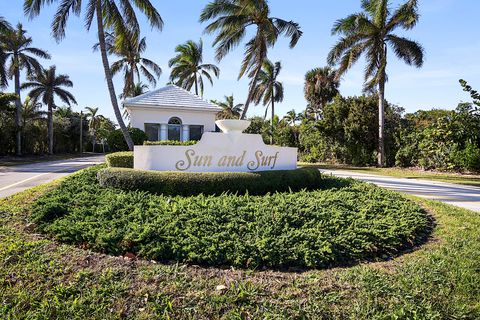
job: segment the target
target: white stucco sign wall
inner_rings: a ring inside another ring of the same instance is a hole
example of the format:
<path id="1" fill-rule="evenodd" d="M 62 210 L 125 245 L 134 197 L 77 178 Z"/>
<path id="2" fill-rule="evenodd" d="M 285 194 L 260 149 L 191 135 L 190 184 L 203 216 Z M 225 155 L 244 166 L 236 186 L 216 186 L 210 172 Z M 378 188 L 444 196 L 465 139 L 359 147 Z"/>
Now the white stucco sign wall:
<path id="1" fill-rule="evenodd" d="M 176 171 L 193 172 L 243 172 L 277 170 L 286 170 L 297 169 L 297 148 L 281 147 L 265 145 L 260 135 L 254 134 L 243 134 L 239 132 L 231 132 L 229 133 L 205 133 L 197 144 L 190 146 L 135 146 L 134 153 L 134 168 L 144 170 Z"/>

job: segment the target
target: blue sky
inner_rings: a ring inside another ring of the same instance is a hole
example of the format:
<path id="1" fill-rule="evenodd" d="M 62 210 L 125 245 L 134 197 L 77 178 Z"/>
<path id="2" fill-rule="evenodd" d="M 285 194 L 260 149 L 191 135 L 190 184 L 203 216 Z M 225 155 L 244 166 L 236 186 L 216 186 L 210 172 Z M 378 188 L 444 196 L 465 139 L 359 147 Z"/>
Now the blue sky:
<path id="1" fill-rule="evenodd" d="M 471 101 L 470 97 L 459 86 L 458 79 L 463 78 L 480 91 L 480 41 L 478 25 L 478 13 L 480 9 L 480 0 L 420 0 L 421 21 L 414 30 L 400 33 L 420 42 L 425 47 L 426 59 L 423 68 L 419 69 L 408 66 L 391 55 L 387 69 L 389 80 L 386 90 L 386 96 L 389 101 L 404 107 L 409 113 L 420 109 L 442 108 L 452 109 L 461 101 Z M 328 52 L 337 39 L 330 31 L 334 21 L 360 10 L 360 0 L 325 1 L 321 0 L 270 0 L 272 16 L 293 20 L 299 23 L 304 33 L 295 49 L 289 49 L 287 40 L 279 41 L 269 54 L 270 60 L 282 62 L 283 67 L 279 80 L 283 81 L 285 88 L 285 99 L 276 109 L 281 116 L 293 108 L 298 112 L 305 108 L 306 103 L 303 97 L 303 76 L 309 69 L 325 65 Z M 73 107 L 77 111 L 89 106 L 98 106 L 102 114 L 114 119 L 108 96 L 99 53 L 92 52 L 91 47 L 96 41 L 96 30 L 86 31 L 80 18 L 72 17 L 69 22 L 65 41 L 58 43 L 51 37 L 50 26 L 55 6 L 46 7 L 40 16 L 31 21 L 24 17 L 22 8 L 23 0 L 1 0 L 0 5 L 0 14 L 13 24 L 21 21 L 36 46 L 48 50 L 53 60 L 42 62 L 46 67 L 55 63 L 58 72 L 68 74 L 74 83 L 72 91 L 79 104 Z M 203 34 L 203 26 L 198 21 L 200 11 L 208 1 L 198 0 L 177 1 L 153 0 L 165 23 L 163 31 L 152 30 L 142 19 L 142 31 L 147 38 L 148 47 L 145 56 L 157 62 L 164 70 L 157 87 L 167 84 L 169 75 L 168 61 L 174 54 L 175 46 L 189 39 L 198 40 L 201 36 L 204 41 L 204 62 L 214 62 L 214 52 L 211 46 L 213 37 Z M 220 78 L 216 80 L 213 87 L 207 85 L 205 89 L 205 99 L 220 99 L 225 95 L 233 94 L 237 102 L 243 102 L 246 96 L 248 79 L 236 81 L 244 48 L 239 47 L 218 64 L 221 70 Z M 343 95 L 361 95 L 364 61 L 359 61 L 342 80 L 340 90 Z M 264 106 L 252 106 L 248 115 L 263 114 Z M 119 75 L 115 82 L 117 94 L 121 92 L 122 83 Z M 403 1 L 393 0 L 392 5 L 396 6 Z"/>

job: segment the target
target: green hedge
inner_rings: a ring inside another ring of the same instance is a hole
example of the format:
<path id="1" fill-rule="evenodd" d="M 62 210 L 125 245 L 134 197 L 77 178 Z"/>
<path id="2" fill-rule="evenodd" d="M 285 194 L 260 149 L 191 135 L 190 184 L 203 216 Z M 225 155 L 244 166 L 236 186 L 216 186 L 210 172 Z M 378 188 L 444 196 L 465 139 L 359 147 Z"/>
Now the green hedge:
<path id="1" fill-rule="evenodd" d="M 98 179 L 101 186 L 118 188 L 124 190 L 136 190 L 145 191 L 156 194 L 188 196 L 202 194 L 208 195 L 219 194 L 226 192 L 242 194 L 261 195 L 271 192 L 298 191 L 302 189 L 315 189 L 346 186 L 347 180 L 341 180 L 322 175 L 317 168 L 304 168 L 295 170 L 258 172 L 252 173 L 234 173 L 226 172 L 210 173 L 168 172 L 145 171 L 117 168 L 107 168 L 98 172 Z"/>
<path id="2" fill-rule="evenodd" d="M 182 146 L 186 146 L 195 145 L 198 141 L 193 140 L 185 141 L 167 140 L 163 140 L 161 141 L 144 141 L 143 145 L 165 145 Z"/>
<path id="3" fill-rule="evenodd" d="M 214 266 L 232 266 L 252 268 L 323 267 L 349 264 L 364 260 L 389 258 L 405 248 L 411 247 L 423 239 L 428 222 L 425 212 L 413 202 L 396 193 L 364 183 L 353 183 L 344 188 L 338 189 L 277 193 L 262 196 L 234 195 L 179 197 L 160 196 L 138 191 L 125 192 L 117 189 L 100 187 L 96 178 L 99 167 L 90 168 L 66 178 L 54 189 L 41 196 L 32 207 L 32 218 L 41 232 L 46 232 L 61 241 L 82 245 L 86 248 L 117 255 L 129 252 L 137 254 L 140 258 L 183 262 Z"/>
<path id="4" fill-rule="evenodd" d="M 106 162 L 109 167 L 126 168 L 133 168 L 133 152 L 131 151 L 127 151 L 123 152 L 119 152 L 113 153 L 106 155 Z"/>

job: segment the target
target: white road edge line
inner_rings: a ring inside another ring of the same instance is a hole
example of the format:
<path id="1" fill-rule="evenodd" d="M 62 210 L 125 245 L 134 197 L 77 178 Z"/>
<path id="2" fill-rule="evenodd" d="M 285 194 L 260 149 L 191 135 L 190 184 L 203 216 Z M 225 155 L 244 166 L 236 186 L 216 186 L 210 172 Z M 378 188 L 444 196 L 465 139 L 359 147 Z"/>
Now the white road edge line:
<path id="1" fill-rule="evenodd" d="M 68 167 L 59 169 L 49 172 L 44 173 L 37 175 L 31 177 L 15 183 L 4 187 L 2 188 L 0 188 L 0 191 L 4 191 L 5 190 L 13 187 L 24 183 L 42 176 L 50 174 L 59 172 L 73 167 L 72 166 Z M 84 165 L 84 164 L 74 166 L 76 167 Z"/>

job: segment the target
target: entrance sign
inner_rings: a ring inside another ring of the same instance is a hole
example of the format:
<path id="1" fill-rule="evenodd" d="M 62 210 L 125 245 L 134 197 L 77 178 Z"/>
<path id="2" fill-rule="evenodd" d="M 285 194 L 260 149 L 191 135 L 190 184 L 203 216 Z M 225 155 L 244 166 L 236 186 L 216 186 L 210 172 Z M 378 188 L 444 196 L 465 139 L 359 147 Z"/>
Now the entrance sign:
<path id="1" fill-rule="evenodd" d="M 249 121 L 239 120 L 221 120 L 216 123 L 225 132 L 221 133 L 204 133 L 200 141 L 196 145 L 186 146 L 147 145 L 134 147 L 134 168 L 142 170 L 176 171 L 193 172 L 247 172 L 277 170 L 289 170 L 297 168 L 297 148 L 283 147 L 266 145 L 260 134 L 245 134 L 241 132 L 249 126 Z"/>

